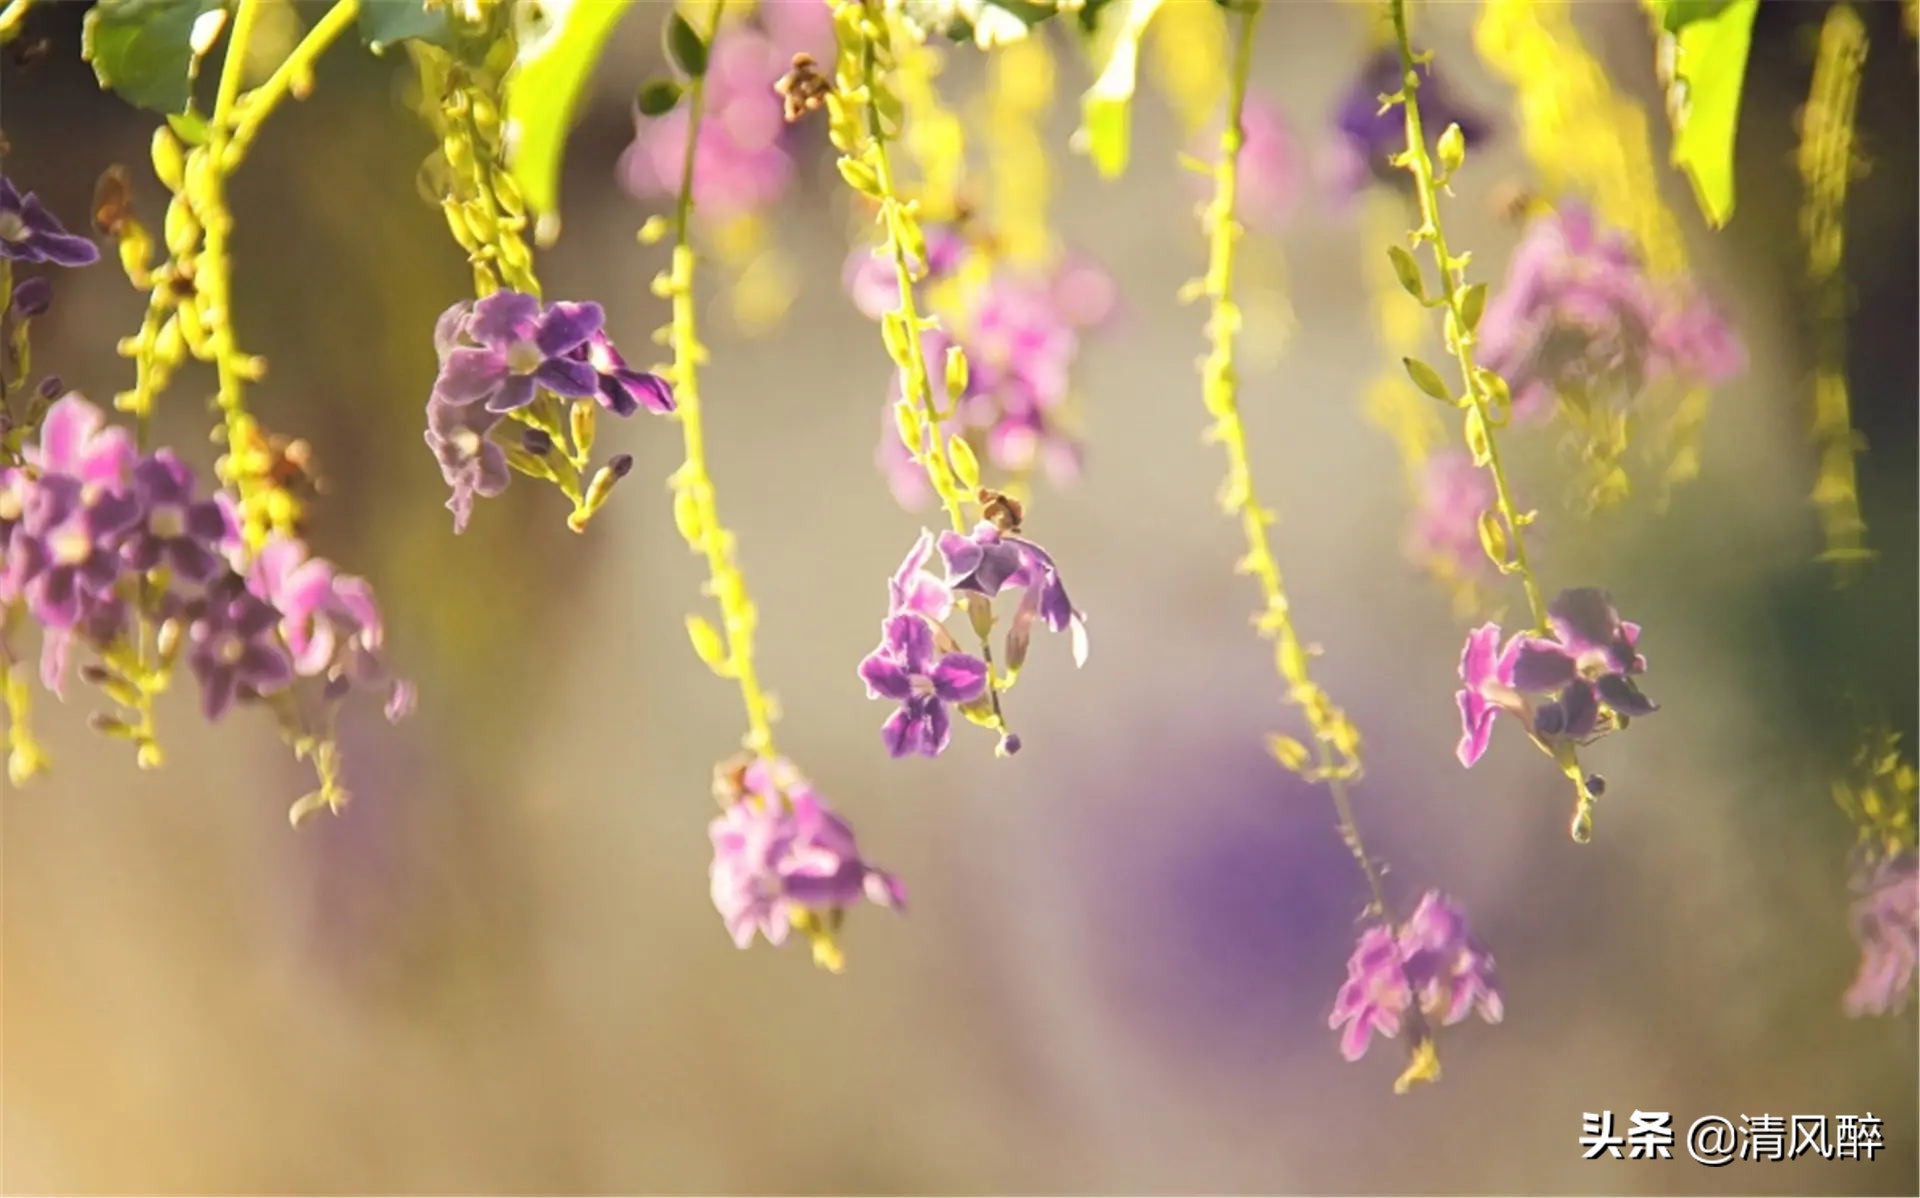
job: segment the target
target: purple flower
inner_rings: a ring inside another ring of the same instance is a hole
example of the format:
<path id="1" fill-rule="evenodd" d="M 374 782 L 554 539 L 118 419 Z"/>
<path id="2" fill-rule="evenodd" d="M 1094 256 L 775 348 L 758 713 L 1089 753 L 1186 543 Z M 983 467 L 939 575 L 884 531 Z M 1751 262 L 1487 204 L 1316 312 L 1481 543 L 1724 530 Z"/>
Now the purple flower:
<path id="1" fill-rule="evenodd" d="M 594 367 L 575 351 L 601 329 L 605 317 L 599 304 L 558 302 L 542 309 L 539 299 L 524 293 L 504 290 L 475 302 L 465 317 L 450 328 L 449 321 L 462 304 L 443 315 L 436 328 L 436 343 L 447 344 L 432 399 L 448 404 L 464 406 L 485 400 L 487 410 L 501 414 L 531 404 L 539 387 L 569 399 L 600 395 L 600 378 Z"/>
<path id="2" fill-rule="evenodd" d="M 1857 977 L 1843 998 L 1843 1008 L 1850 1016 L 1885 1015 L 1903 1010 L 1912 993 L 1920 960 L 1920 863 L 1910 848 L 1864 871 L 1856 882 L 1856 898 L 1851 907 L 1853 931 L 1863 953 Z"/>
<path id="3" fill-rule="evenodd" d="M 757 932 L 775 946 L 783 943 L 801 912 L 829 915 L 864 900 L 890 908 L 904 908 L 905 890 L 894 876 L 863 861 L 852 830 L 786 760 L 757 759 L 740 774 L 740 790 L 709 827 L 714 856 L 710 869 L 711 897 L 737 947 L 747 948 Z"/>
<path id="4" fill-rule="evenodd" d="M 1340 1040 L 1341 1054 L 1349 1061 L 1357 1060 L 1366 1053 L 1373 1032 L 1390 1039 L 1398 1034 L 1405 1013 L 1412 1004 L 1412 994 L 1393 932 L 1385 927 L 1374 923 L 1363 930 L 1347 965 L 1347 980 L 1339 989 L 1329 1019 L 1329 1028 L 1345 1027 Z"/>
<path id="5" fill-rule="evenodd" d="M 456 405 L 436 398 L 427 404 L 426 442 L 439 463 L 445 481 L 453 490 L 446 506 L 453 514 L 455 534 L 462 533 L 469 522 L 475 497 L 493 497 L 505 490 L 511 478 L 504 449 L 487 436 L 504 417 L 478 404 Z"/>
<path id="6" fill-rule="evenodd" d="M 123 428 L 107 426 L 103 412 L 74 391 L 54 403 L 48 410 L 39 431 L 39 441 L 24 447 L 25 461 L 45 474 L 65 474 L 84 484 L 125 488 L 137 455 L 131 438 Z"/>
<path id="7" fill-rule="evenodd" d="M 858 673 L 865 683 L 869 698 L 885 698 L 902 704 L 882 725 L 882 738 L 891 756 L 897 758 L 916 753 L 931 757 L 940 754 L 950 742 L 950 720 L 945 704 L 969 702 L 979 697 L 988 686 L 987 667 L 979 658 L 949 650 L 936 653 L 934 626 L 918 614 L 907 613 L 889 616 L 884 622 L 881 644 L 859 664 Z"/>
<path id="8" fill-rule="evenodd" d="M 1390 47 L 1374 52 L 1343 96 L 1333 119 L 1338 148 L 1333 173 L 1336 193 L 1346 198 L 1357 194 L 1370 180 L 1409 187 L 1409 177 L 1389 160 L 1406 149 L 1404 113 L 1397 105 L 1383 109 L 1380 97 L 1398 92 L 1402 86 L 1402 67 L 1397 50 Z M 1449 124 L 1458 124 L 1469 147 L 1488 137 L 1488 125 L 1478 114 L 1462 106 L 1457 97 L 1433 75 L 1429 63 L 1416 66 L 1420 84 L 1418 94 L 1423 130 L 1430 140 L 1437 140 Z"/>
<path id="9" fill-rule="evenodd" d="M 16 320 L 30 319 L 45 313 L 51 307 L 52 289 L 50 281 L 43 276 L 36 276 L 19 282 L 7 299 L 6 312 Z"/>
<path id="10" fill-rule="evenodd" d="M 271 605 L 246 589 L 235 575 L 211 588 L 188 627 L 188 664 L 202 685 L 202 711 L 208 720 L 218 720 L 237 698 L 270 694 L 293 682 L 294 668 L 276 634 L 281 614 Z"/>
<path id="11" fill-rule="evenodd" d="M 68 233 L 57 219 L 44 208 L 34 193 L 20 194 L 5 176 L 0 176 L 0 257 L 24 263 L 50 263 L 66 267 L 81 267 L 95 262 L 99 255 L 97 247 L 88 239 Z"/>
<path id="12" fill-rule="evenodd" d="M 1032 622 L 1038 617 L 1052 632 L 1070 631 L 1075 666 L 1083 665 L 1088 652 L 1084 615 L 1073 607 L 1052 557 L 1037 544 L 1005 531 L 991 521 L 981 521 L 968 537 L 952 532 L 942 533 L 937 544 L 946 566 L 946 581 L 954 591 L 977 593 L 991 600 L 1009 585 L 1024 591 L 1008 635 L 1006 655 L 1009 668 L 1017 670 L 1025 659 Z"/>
<path id="13" fill-rule="evenodd" d="M 1407 976 L 1420 1000 L 1423 1011 L 1446 1025 L 1456 1024 L 1475 1011 L 1488 1023 L 1500 1023 L 1504 1013 L 1493 957 L 1471 933 L 1464 910 L 1438 891 L 1428 891 L 1403 929 L 1399 938 Z"/>
<path id="14" fill-rule="evenodd" d="M 51 629 L 70 629 L 80 622 L 89 606 L 108 599 L 121 571 L 120 541 L 139 514 L 131 494 L 87 485 L 66 474 L 47 474 L 28 489 L 20 519 L 10 533 L 6 555 L 4 592 L 23 596 L 35 621 Z"/>
<path id="15" fill-rule="evenodd" d="M 1456 695 L 1463 726 L 1463 735 L 1457 749 L 1457 756 L 1463 766 L 1470 767 L 1484 754 L 1489 742 L 1494 719 L 1501 710 L 1525 711 L 1512 685 L 1512 653 L 1499 651 L 1500 625 L 1489 622 L 1470 632 L 1463 649 L 1459 670 L 1463 686 Z"/>
<path id="16" fill-rule="evenodd" d="M 1476 1012 L 1488 1023 L 1499 1023 L 1505 1015 L 1492 956 L 1471 932 L 1463 909 L 1438 891 L 1428 891 L 1398 935 L 1378 922 L 1363 929 L 1348 964 L 1347 979 L 1337 993 L 1329 1019 L 1330 1028 L 1344 1028 L 1339 1047 L 1346 1060 L 1357 1060 L 1366 1052 L 1374 1032 L 1389 1039 L 1397 1035 L 1409 1012 L 1417 1006 L 1423 1018 L 1449 1026 Z"/>
<path id="17" fill-rule="evenodd" d="M 1517 412 L 1540 413 L 1558 395 L 1580 403 L 1616 396 L 1629 402 L 1651 383 L 1675 378 L 1706 384 L 1722 383 L 1745 369 L 1745 352 L 1735 334 L 1707 299 L 1654 281 L 1625 235 L 1600 228 L 1586 207 L 1571 204 L 1532 223 L 1509 264 L 1506 280 L 1487 305 L 1480 332 L 1484 363 L 1508 380 Z"/>
<path id="18" fill-rule="evenodd" d="M 1646 671 L 1646 660 L 1638 651 L 1640 626 L 1620 619 L 1607 592 L 1594 587 L 1563 590 L 1548 606 L 1552 639 L 1518 633 L 1499 649 L 1500 626 L 1489 622 L 1469 634 L 1459 666 L 1463 687 L 1457 694 L 1464 731 L 1457 753 L 1464 767 L 1474 765 L 1486 748 L 1495 715 L 1503 709 L 1521 718 L 1538 739 L 1579 741 L 1623 727 L 1629 719 L 1651 714 L 1658 707 L 1640 693 L 1631 676 Z M 1528 696 L 1555 695 L 1544 702 Z"/>
<path id="19" fill-rule="evenodd" d="M 219 504 L 211 498 L 196 499 L 193 472 L 169 450 L 162 449 L 137 464 L 133 471 L 134 492 L 138 502 L 138 520 L 128 534 L 122 552 L 127 564 L 141 573 L 165 564 L 176 577 L 192 583 L 207 583 L 226 565 L 221 549 L 229 527 Z"/>
<path id="20" fill-rule="evenodd" d="M 1464 451 L 1450 450 L 1435 454 L 1427 463 L 1420 495 L 1406 543 L 1408 555 L 1417 563 L 1437 566 L 1454 576 L 1469 577 L 1489 572 L 1492 566 L 1481 546 L 1478 523 L 1482 513 L 1495 505 L 1496 497 L 1491 479 Z"/>
<path id="21" fill-rule="evenodd" d="M 925 571 L 933 550 L 933 535 L 924 529 L 889 582 L 889 617 L 908 613 L 917 614 L 935 623 L 942 622 L 953 609 L 952 591 L 945 581 Z"/>
<path id="22" fill-rule="evenodd" d="M 602 406 L 620 417 L 630 416 L 642 406 L 658 414 L 671 413 L 676 407 L 671 385 L 659 375 L 632 370 L 603 331 L 597 331 L 572 352 L 573 356 L 588 363 L 596 373 L 598 381 L 598 399 Z"/>

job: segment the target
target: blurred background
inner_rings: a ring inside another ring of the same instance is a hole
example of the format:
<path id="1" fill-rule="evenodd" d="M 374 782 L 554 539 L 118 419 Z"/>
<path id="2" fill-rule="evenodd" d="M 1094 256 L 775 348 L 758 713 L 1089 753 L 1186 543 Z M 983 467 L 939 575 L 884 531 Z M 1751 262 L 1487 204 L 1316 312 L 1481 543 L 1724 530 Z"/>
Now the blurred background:
<path id="1" fill-rule="evenodd" d="M 1512 734 L 1469 774 L 1453 761 L 1459 618 L 1401 556 L 1407 501 L 1390 441 L 1362 418 L 1361 392 L 1381 368 L 1363 266 L 1381 253 L 1353 214 L 1310 197 L 1257 261 L 1285 262 L 1297 327 L 1285 344 L 1257 329 L 1243 403 L 1300 625 L 1371 748 L 1359 813 L 1402 904 L 1434 885 L 1461 899 L 1499 961 L 1508 1017 L 1444 1034 L 1442 1082 L 1396 1098 L 1400 1041 L 1345 1064 L 1325 1023 L 1364 900 L 1324 796 L 1274 767 L 1261 736 L 1295 726 L 1248 619 L 1237 529 L 1215 513 L 1220 454 L 1198 440 L 1201 312 L 1174 299 L 1203 256 L 1174 116 L 1143 93 L 1129 177 L 1107 186 L 1065 148 L 1085 70 L 1062 41 L 1054 217 L 1071 247 L 1103 260 L 1125 296 L 1120 326 L 1088 344 L 1077 370 L 1091 448 L 1076 489 L 1039 492 L 1026 525 L 1060 560 L 1094 637 L 1084 672 L 1049 638 L 1010 700 L 1026 751 L 1006 762 L 969 726 L 941 760 L 888 761 L 853 665 L 872 647 L 888 574 L 919 528 L 871 467 L 887 359 L 839 285 L 850 217 L 822 138 L 771 222 L 799 289 L 779 326 L 743 335 L 722 297 L 707 304 L 713 473 L 762 612 L 760 661 L 784 708 L 781 743 L 912 890 L 910 913 L 854 912 L 844 977 L 814 971 L 802 948 L 734 950 L 707 899 L 709 768 L 739 746 L 738 699 L 688 652 L 682 627 L 704 574 L 674 533 L 664 485 L 680 443 L 666 421 L 602 428 L 638 466 L 586 537 L 566 532 L 561 499 L 522 480 L 454 539 L 421 429 L 435 315 L 469 290 L 469 272 L 413 180 L 431 140 L 404 105 L 405 57 L 335 49 L 310 100 L 277 114 L 235 185 L 240 337 L 272 364 L 253 401 L 269 426 L 309 438 L 328 491 L 312 512 L 315 547 L 378 587 L 397 665 L 420 682 L 419 714 L 396 729 L 369 712 L 347 730 L 354 803 L 290 832 L 285 808 L 309 784 L 256 711 L 203 727 L 187 685 L 164 708 L 170 766 L 152 775 L 85 730 L 85 702 L 40 707 L 56 772 L 4 800 L 4 1185 L 9 1192 L 1093 1192 L 1914 1193 L 1915 1018 L 1846 1019 L 1838 1003 L 1858 961 L 1847 918 L 1849 828 L 1828 786 L 1869 726 L 1915 727 L 1915 70 L 1895 4 L 1862 5 L 1871 33 L 1847 265 L 1857 295 L 1851 366 L 1873 566 L 1844 590 L 1819 563 L 1793 129 L 1823 5 L 1763 5 L 1742 125 L 1736 219 L 1709 236 L 1677 174 L 1665 179 L 1704 278 L 1744 332 L 1752 368 L 1715 400 L 1700 479 L 1657 506 L 1652 488 L 1590 523 L 1565 506 L 1551 430 L 1518 441 L 1523 483 L 1544 509 L 1539 568 L 1555 585 L 1605 584 L 1641 624 L 1660 713 L 1589 754 L 1610 785 L 1591 846 L 1569 842 L 1564 782 Z M 566 160 L 564 238 L 541 262 L 549 298 L 599 299 L 632 358 L 665 313 L 647 285 L 665 257 L 632 237 L 654 211 L 615 185 L 635 86 L 660 70 L 657 14 L 641 6 L 617 32 Z M 53 50 L 38 66 L 0 65 L 7 175 L 79 228 L 102 168 L 128 162 L 150 220 L 166 198 L 142 166 L 153 121 L 100 91 L 77 54 L 82 5 L 56 4 L 34 18 Z M 1675 1114 L 1875 1114 L 1886 1128 L 1877 1161 L 1750 1164 L 1581 1160 L 1582 1111 Z M 1449 83 L 1497 119 L 1448 218 L 1487 279 L 1518 237 L 1490 197 L 1526 175 L 1504 89 L 1473 57 L 1470 4 L 1419 9 Z M 1256 77 L 1312 154 L 1370 39 L 1355 7 L 1296 2 L 1268 14 Z M 36 333 L 35 364 L 102 402 L 132 377 L 111 346 L 139 323 L 141 297 L 108 265 L 72 276 Z M 1580 6 L 1584 26 L 1621 87 L 1660 107 L 1643 17 L 1624 4 Z M 163 407 L 164 436 L 206 468 L 204 377 L 183 374 Z M 982 85 L 970 52 L 942 80 L 956 98 Z"/>

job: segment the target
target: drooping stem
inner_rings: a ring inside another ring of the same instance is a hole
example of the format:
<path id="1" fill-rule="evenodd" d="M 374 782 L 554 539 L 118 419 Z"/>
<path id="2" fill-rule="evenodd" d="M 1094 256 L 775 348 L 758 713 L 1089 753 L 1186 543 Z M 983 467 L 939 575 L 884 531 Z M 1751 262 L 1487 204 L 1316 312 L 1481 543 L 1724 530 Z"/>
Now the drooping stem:
<path id="1" fill-rule="evenodd" d="M 1545 636 L 1549 631 L 1545 599 L 1529 560 L 1525 531 L 1530 519 L 1517 508 L 1500 454 L 1496 430 L 1505 425 L 1509 411 L 1495 412 L 1494 388 L 1505 384 L 1475 362 L 1476 324 L 1465 313 L 1468 292 L 1464 257 L 1456 258 L 1450 250 L 1439 210 L 1439 180 L 1425 139 L 1417 95 L 1421 82 L 1406 23 L 1405 0 L 1388 0 L 1402 64 L 1402 94 L 1407 146 L 1402 162 L 1412 176 L 1422 224 L 1413 237 L 1430 245 L 1440 275 L 1446 319 L 1446 341 L 1461 373 L 1467 412 L 1467 442 L 1494 482 L 1497 509 L 1505 525 L 1511 557 L 1498 563 L 1502 569 L 1519 575 L 1537 632 Z"/>
<path id="2" fill-rule="evenodd" d="M 1235 254 L 1241 231 L 1236 215 L 1239 187 L 1239 160 L 1244 141 L 1242 115 L 1250 76 L 1254 36 L 1262 5 L 1256 1 L 1241 7 L 1233 33 L 1233 62 L 1219 154 L 1213 169 L 1213 197 L 1202 215 L 1208 239 L 1208 267 L 1200 292 L 1209 301 L 1209 352 L 1202 364 L 1202 398 L 1213 421 L 1207 438 L 1221 445 L 1227 457 L 1227 475 L 1220 499 L 1223 510 L 1240 522 L 1248 550 L 1238 567 L 1257 581 L 1264 602 L 1254 624 L 1274 644 L 1276 671 L 1287 684 L 1287 700 L 1300 710 L 1316 741 L 1309 767 L 1305 747 L 1280 737 L 1272 742 L 1276 757 L 1305 776 L 1326 783 L 1333 798 L 1340 832 L 1368 885 L 1372 912 L 1383 921 L 1391 921 L 1380 873 L 1361 836 L 1346 784 L 1361 775 L 1360 736 L 1348 717 L 1310 676 L 1308 651 L 1292 622 L 1291 607 L 1268 532 L 1275 516 L 1257 498 L 1244 422 L 1239 407 L 1235 351 L 1242 318 L 1234 293 Z"/>
<path id="3" fill-rule="evenodd" d="M 708 572 L 707 590 L 721 610 L 725 660 L 708 663 L 717 673 L 736 681 L 748 720 L 747 749 L 760 757 L 774 757 L 771 705 L 759 681 L 753 654 L 757 613 L 734 555 L 734 535 L 721 521 L 707 459 L 704 422 L 699 387 L 699 367 L 706 353 L 698 338 L 694 283 L 696 258 L 691 235 L 695 156 L 705 110 L 705 74 L 693 78 L 689 87 L 686 144 L 675 213 L 673 253 L 668 281 L 672 304 L 671 342 L 677 418 L 681 426 L 686 458 L 672 478 L 677 519 L 690 547 L 704 557 Z M 726 0 L 715 0 L 708 41 L 718 32 Z"/>
<path id="4" fill-rule="evenodd" d="M 1439 177 L 1423 131 L 1418 98 L 1421 59 L 1413 50 L 1408 29 L 1405 0 L 1387 0 L 1402 67 L 1401 91 L 1391 98 L 1403 107 L 1407 148 L 1397 161 L 1412 175 L 1422 225 L 1413 232 L 1413 242 L 1430 246 L 1444 296 L 1436 302 L 1445 312 L 1445 340 L 1461 375 L 1465 440 L 1477 463 L 1487 470 L 1494 485 L 1496 510 L 1504 527 L 1504 546 L 1490 543 L 1483 525 L 1483 542 L 1503 573 L 1518 574 L 1530 609 L 1536 635 L 1551 634 L 1546 601 L 1528 554 L 1526 531 L 1534 513 L 1518 510 L 1500 455 L 1498 433 L 1511 416 L 1511 397 L 1505 380 L 1475 362 L 1476 327 L 1485 292 L 1469 285 L 1465 273 L 1467 257 L 1452 254 L 1440 214 L 1439 191 L 1447 179 Z M 1569 834 L 1577 843 L 1591 840 L 1594 797 L 1574 744 L 1562 741 L 1548 750 L 1575 789 L 1576 801 Z M 1442 140 L 1456 143 L 1455 157 L 1447 163 L 1448 179 L 1462 155 L 1457 125 Z"/>

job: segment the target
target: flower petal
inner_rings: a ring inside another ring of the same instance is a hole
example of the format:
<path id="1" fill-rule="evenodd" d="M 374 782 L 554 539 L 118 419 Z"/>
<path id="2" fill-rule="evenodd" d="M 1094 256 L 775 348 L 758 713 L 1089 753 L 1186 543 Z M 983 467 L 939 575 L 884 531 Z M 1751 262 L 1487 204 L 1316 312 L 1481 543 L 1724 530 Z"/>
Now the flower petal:
<path id="1" fill-rule="evenodd" d="M 1577 663 L 1557 641 L 1528 636 L 1521 639 L 1511 649 L 1511 685 L 1517 690 L 1534 693 L 1547 693 L 1558 690 L 1574 677 Z"/>
<path id="2" fill-rule="evenodd" d="M 450 351 L 435 384 L 431 399 L 442 404 L 459 405 L 469 404 L 492 395 L 506 378 L 508 373 L 505 356 L 497 350 L 471 347 L 459 347 Z"/>
<path id="3" fill-rule="evenodd" d="M 540 317 L 540 303 L 534 296 L 516 291 L 500 291 L 475 302 L 467 327 L 468 334 L 482 344 L 502 350 L 515 342 L 529 339 L 533 335 Z"/>
<path id="4" fill-rule="evenodd" d="M 866 685 L 868 698 L 885 698 L 898 702 L 904 701 L 913 693 L 908 673 L 882 647 L 861 661 L 857 671 Z"/>
<path id="5" fill-rule="evenodd" d="M 604 311 L 598 303 L 557 302 L 549 306 L 544 316 L 540 318 L 534 338 L 535 343 L 548 358 L 556 358 L 579 346 L 604 326 Z"/>
<path id="6" fill-rule="evenodd" d="M 981 695 L 986 689 L 988 682 L 986 664 L 978 658 L 963 653 L 949 653 L 935 665 L 930 674 L 936 696 L 948 702 L 967 702 Z"/>

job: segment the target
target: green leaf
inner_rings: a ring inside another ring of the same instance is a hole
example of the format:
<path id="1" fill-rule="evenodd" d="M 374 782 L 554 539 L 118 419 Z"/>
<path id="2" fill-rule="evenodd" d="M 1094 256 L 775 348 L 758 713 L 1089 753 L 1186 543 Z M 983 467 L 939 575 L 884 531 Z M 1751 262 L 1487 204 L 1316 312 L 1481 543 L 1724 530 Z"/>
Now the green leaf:
<path id="1" fill-rule="evenodd" d="M 1664 38 L 1663 56 L 1671 54 L 1671 76 L 1668 80 L 1668 107 L 1674 130 L 1672 161 L 1686 173 L 1704 215 L 1715 228 L 1725 225 L 1735 205 L 1733 165 L 1740 104 L 1753 24 L 1760 0 L 1730 0 L 1710 15 L 1695 15 Z M 1667 2 L 1660 14 L 1664 23 L 1672 21 L 1675 5 Z"/>
<path id="2" fill-rule="evenodd" d="M 559 177 L 564 148 L 578 101 L 613 27 L 629 7 L 630 0 L 544 0 L 545 27 L 537 37 L 522 39 L 518 58 L 507 83 L 505 118 L 510 169 L 536 219 L 536 241 L 545 246 L 559 236 Z"/>
<path id="3" fill-rule="evenodd" d="M 174 134 L 187 146 L 197 146 L 205 144 L 209 132 L 207 121 L 196 113 L 175 112 L 167 114 L 167 121 Z"/>
<path id="4" fill-rule="evenodd" d="M 1686 26 L 1696 21 L 1710 19 L 1718 15 L 1731 4 L 1734 0 L 1654 0 L 1650 6 L 1658 13 L 1662 29 L 1669 33 L 1676 33 Z"/>
<path id="5" fill-rule="evenodd" d="M 417 40 L 443 47 L 450 44 L 452 36 L 445 2 L 429 8 L 425 0 L 363 0 L 358 15 L 358 27 L 362 40 L 374 54 L 381 54 L 390 46 L 406 40 Z"/>
<path id="6" fill-rule="evenodd" d="M 224 18 L 209 16 L 223 9 L 222 0 L 101 0 L 86 15 L 83 25 L 82 57 L 91 64 L 101 85 L 140 107 L 163 113 L 183 111 L 189 107 L 198 63 L 217 31 L 210 23 Z M 197 24 L 200 46 L 195 48 Z M 205 17 L 209 25 L 198 25 Z"/>
<path id="7" fill-rule="evenodd" d="M 1076 135 L 1076 144 L 1085 149 L 1101 176 L 1112 179 L 1124 173 L 1130 153 L 1130 105 L 1135 91 L 1140 40 L 1164 0 L 1114 0 L 1104 8 L 1089 49 L 1097 79 L 1083 96 L 1081 128 Z"/>
<path id="8" fill-rule="evenodd" d="M 682 94 L 682 89 L 678 83 L 669 79 L 656 79 L 643 83 L 636 96 L 636 105 L 643 116 L 658 117 L 670 112 L 677 104 Z"/>
<path id="9" fill-rule="evenodd" d="M 1452 403 L 1453 397 L 1444 380 L 1432 366 L 1418 359 L 1405 357 L 1403 363 L 1412 381 L 1424 392 L 1434 398 Z"/>
<path id="10" fill-rule="evenodd" d="M 705 74 L 708 63 L 708 45 L 679 11 L 670 11 L 664 33 L 666 51 L 671 61 L 689 78 L 698 79 Z"/>
<path id="11" fill-rule="evenodd" d="M 1387 252 L 1396 277 L 1405 291 L 1417 301 L 1425 303 L 1427 298 L 1420 268 L 1410 252 L 1402 246 L 1390 245 Z"/>

